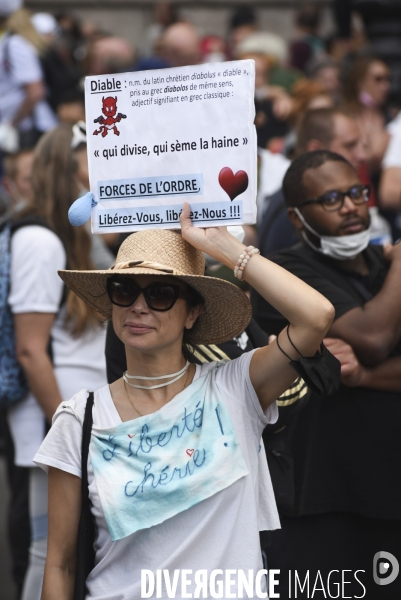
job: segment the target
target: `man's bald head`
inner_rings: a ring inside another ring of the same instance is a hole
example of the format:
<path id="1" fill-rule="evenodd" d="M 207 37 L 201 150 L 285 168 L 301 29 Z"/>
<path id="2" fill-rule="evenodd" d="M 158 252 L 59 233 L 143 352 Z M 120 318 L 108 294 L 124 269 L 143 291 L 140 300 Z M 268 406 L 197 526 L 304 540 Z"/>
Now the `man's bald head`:
<path id="1" fill-rule="evenodd" d="M 131 43 L 124 39 L 112 36 L 106 36 L 95 41 L 92 46 L 89 52 L 89 73 L 92 75 L 97 75 L 123 72 L 129 69 L 132 65 L 135 59 L 135 50 Z"/>
<path id="2" fill-rule="evenodd" d="M 172 25 L 166 29 L 160 41 L 160 46 L 163 57 L 175 67 L 199 64 L 201 58 L 200 45 L 200 38 L 198 33 L 194 26 L 189 23 L 181 22 Z"/>

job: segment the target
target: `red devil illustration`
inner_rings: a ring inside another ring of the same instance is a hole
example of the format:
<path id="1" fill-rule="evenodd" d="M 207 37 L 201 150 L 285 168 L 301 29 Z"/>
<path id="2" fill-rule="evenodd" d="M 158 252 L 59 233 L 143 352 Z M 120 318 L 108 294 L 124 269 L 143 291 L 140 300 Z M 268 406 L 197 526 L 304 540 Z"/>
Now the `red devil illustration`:
<path id="1" fill-rule="evenodd" d="M 121 135 L 115 124 L 119 122 L 123 119 L 127 118 L 125 114 L 119 113 L 116 116 L 117 110 L 117 97 L 102 97 L 102 112 L 106 117 L 100 116 L 94 120 L 95 123 L 99 123 L 100 125 L 99 129 L 94 131 L 94 135 L 101 134 L 103 138 L 108 135 L 108 130 L 113 129 L 115 135 Z"/>

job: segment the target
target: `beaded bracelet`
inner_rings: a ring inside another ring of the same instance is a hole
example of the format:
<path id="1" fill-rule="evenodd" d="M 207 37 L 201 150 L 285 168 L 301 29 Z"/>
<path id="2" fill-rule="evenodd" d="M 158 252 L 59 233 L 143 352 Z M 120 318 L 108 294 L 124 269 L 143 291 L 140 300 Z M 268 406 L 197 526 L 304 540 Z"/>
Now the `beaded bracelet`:
<path id="1" fill-rule="evenodd" d="M 242 280 L 244 271 L 247 264 L 253 255 L 260 254 L 260 251 L 256 248 L 252 246 L 249 246 L 243 250 L 239 257 L 236 265 L 234 268 L 234 276 L 240 280 Z"/>

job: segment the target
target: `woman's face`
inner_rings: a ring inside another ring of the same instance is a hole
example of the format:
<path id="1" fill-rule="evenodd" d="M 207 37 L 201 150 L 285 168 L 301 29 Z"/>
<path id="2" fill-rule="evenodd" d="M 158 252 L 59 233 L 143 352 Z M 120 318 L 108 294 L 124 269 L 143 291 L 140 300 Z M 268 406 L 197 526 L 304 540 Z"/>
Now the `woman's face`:
<path id="1" fill-rule="evenodd" d="M 338 92 L 340 88 L 339 72 L 339 68 L 334 65 L 328 65 L 320 69 L 314 78 L 314 80 L 321 84 L 327 93 L 334 94 Z"/>
<path id="2" fill-rule="evenodd" d="M 383 105 L 387 98 L 390 88 L 390 73 L 388 68 L 382 61 L 373 61 L 370 65 L 365 76 L 360 85 L 360 91 L 369 94 L 369 95 L 377 106 Z"/>
<path id="3" fill-rule="evenodd" d="M 143 352 L 159 351 L 165 349 L 170 349 L 175 345 L 181 350 L 184 328 L 191 329 L 201 311 L 201 307 L 188 308 L 186 300 L 179 297 L 171 309 L 163 312 L 150 309 L 145 300 L 142 292 L 130 307 L 122 307 L 112 304 L 112 320 L 114 329 L 117 335 L 127 348 Z M 139 275 L 131 277 L 141 288 L 145 288 L 152 282 L 164 282 L 177 284 L 185 291 L 187 287 L 185 283 L 173 277 L 163 276 Z"/>

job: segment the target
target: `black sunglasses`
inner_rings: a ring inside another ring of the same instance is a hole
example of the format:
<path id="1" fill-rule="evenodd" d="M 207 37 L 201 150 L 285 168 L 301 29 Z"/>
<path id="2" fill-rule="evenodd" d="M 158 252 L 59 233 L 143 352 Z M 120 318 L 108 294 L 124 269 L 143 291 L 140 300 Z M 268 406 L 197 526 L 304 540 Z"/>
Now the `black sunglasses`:
<path id="1" fill-rule="evenodd" d="M 178 285 L 164 282 L 153 282 L 144 288 L 141 288 L 133 279 L 127 278 L 114 278 L 112 277 L 107 280 L 107 292 L 111 302 L 118 306 L 125 307 L 129 307 L 133 305 L 142 292 L 146 303 L 151 310 L 158 311 L 167 311 L 171 309 L 179 298 L 188 299 L 187 295 L 183 289 Z"/>
<path id="2" fill-rule="evenodd" d="M 336 211 L 341 209 L 344 203 L 345 197 L 349 197 L 356 205 L 359 205 L 368 202 L 370 195 L 370 185 L 355 185 L 345 192 L 337 190 L 329 191 L 316 198 L 308 200 L 298 205 L 298 207 L 306 206 L 307 204 L 318 203 L 327 211 Z"/>

